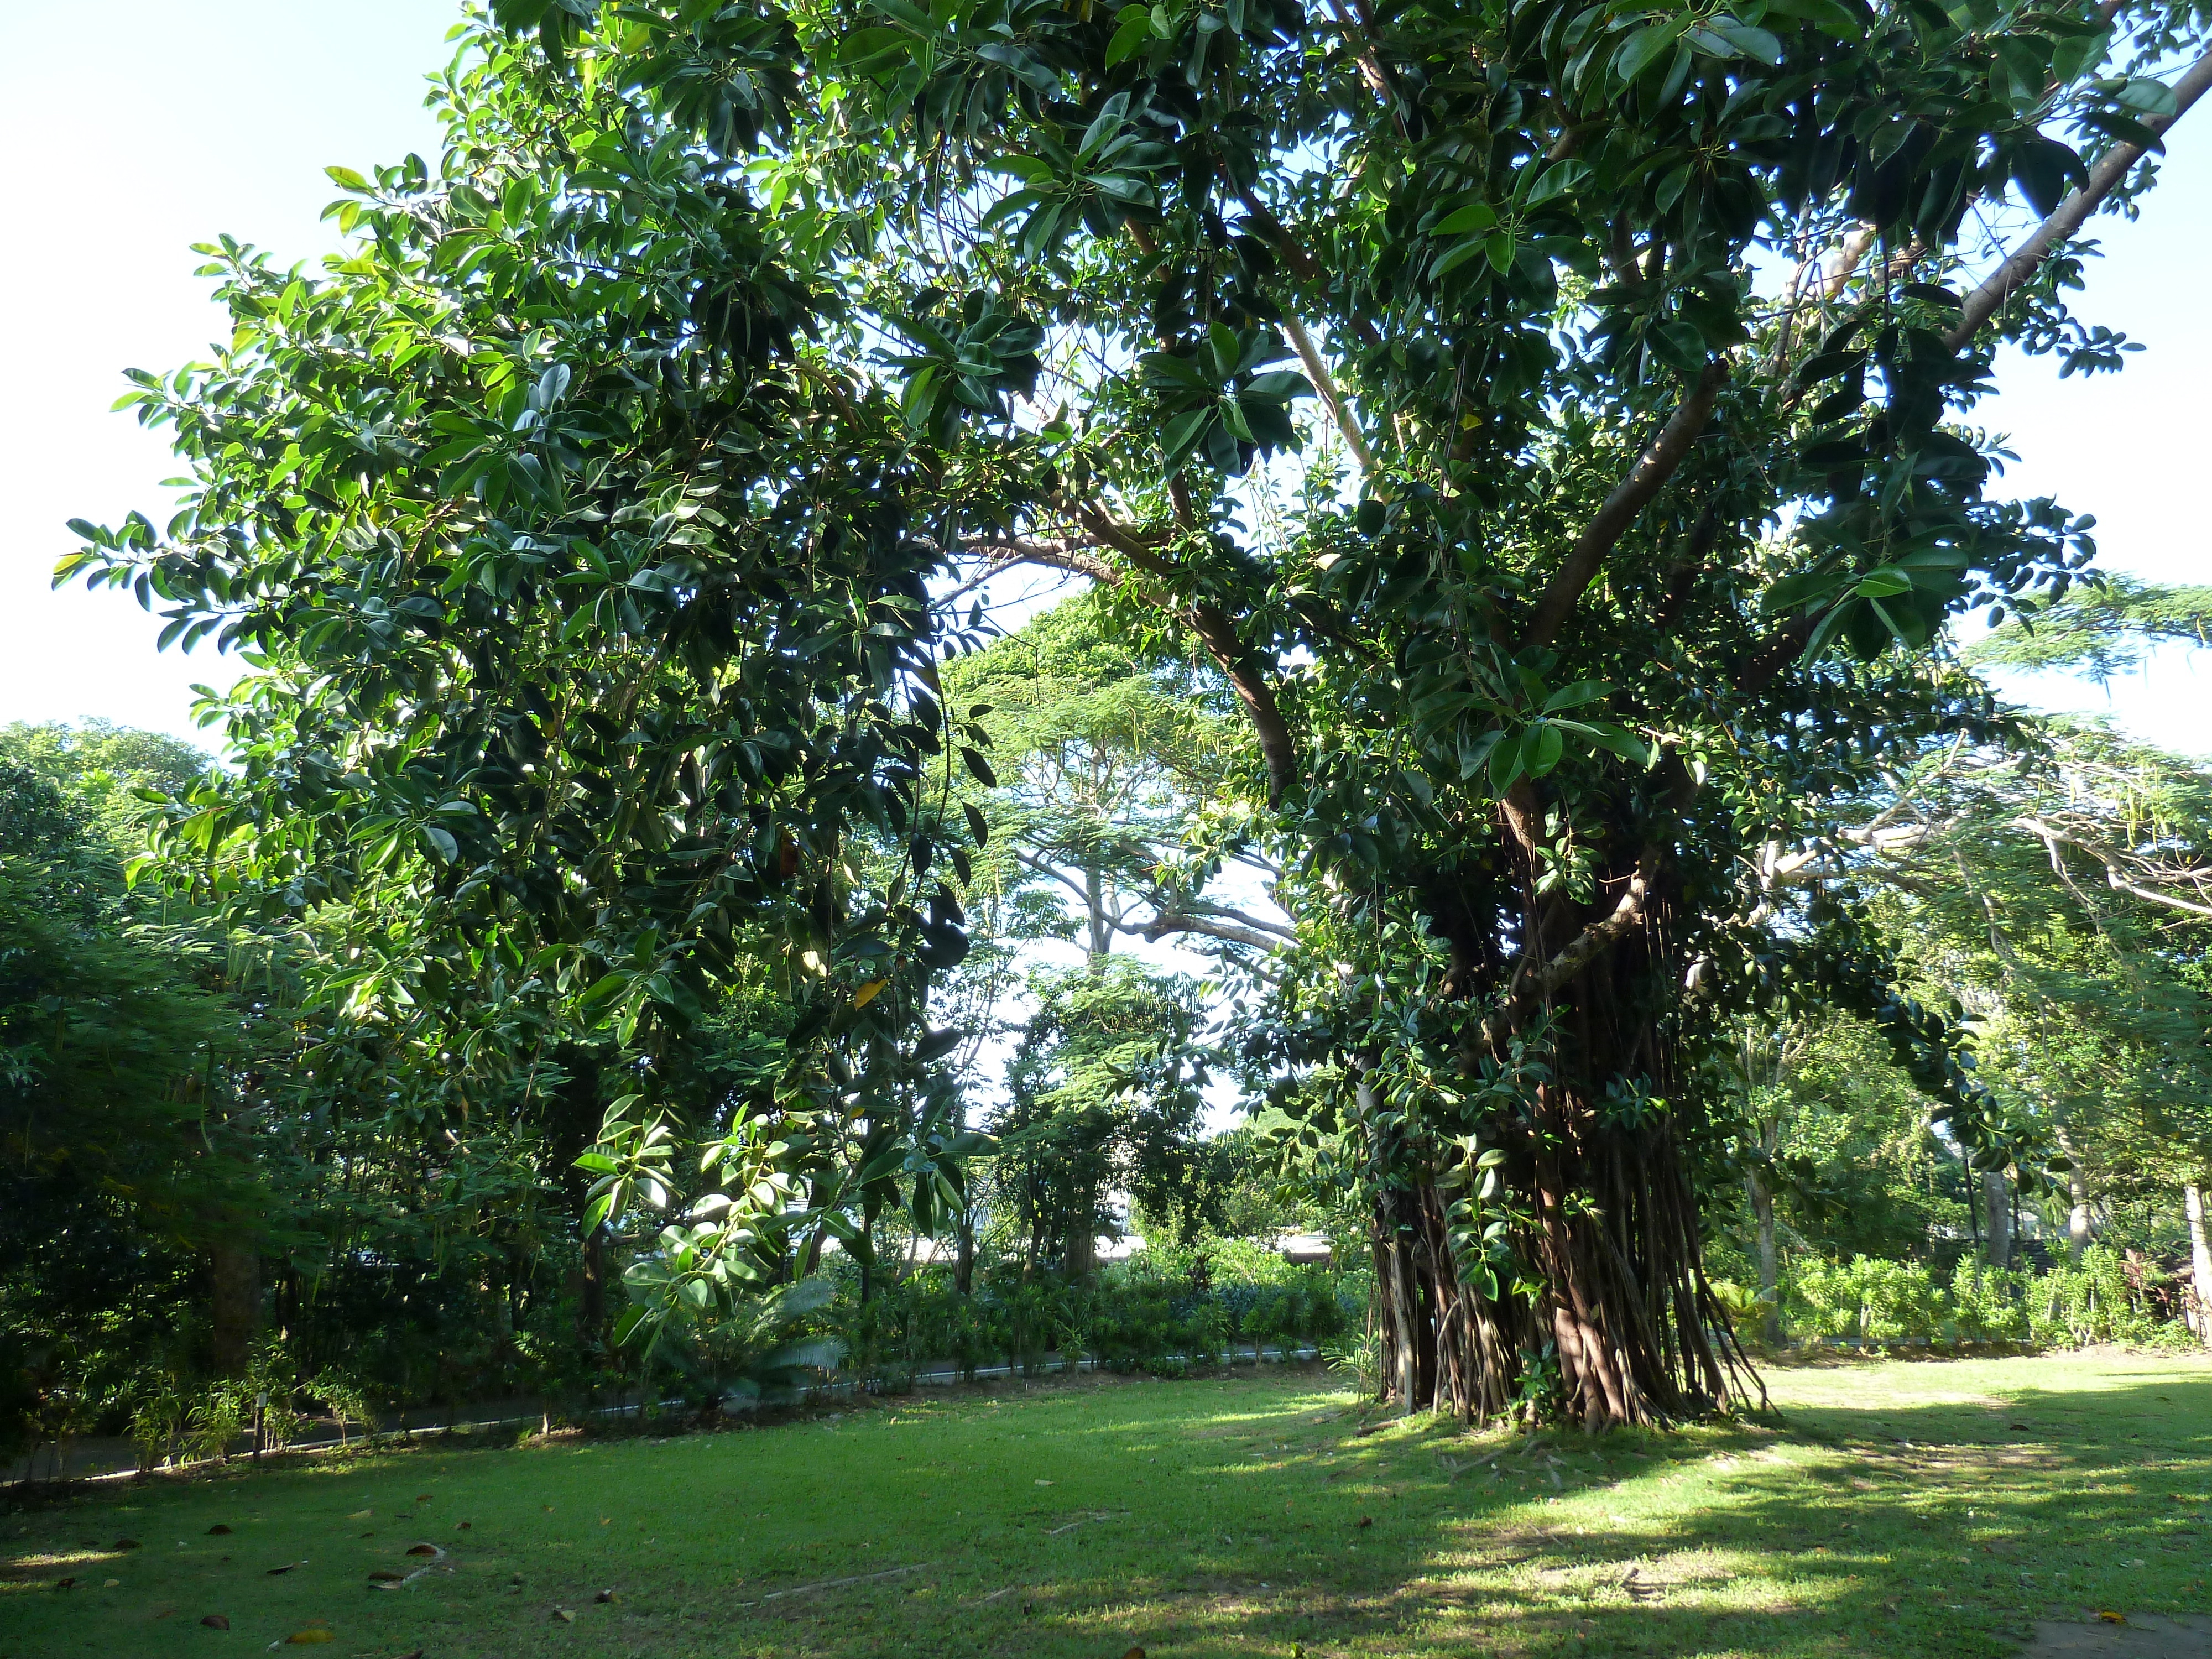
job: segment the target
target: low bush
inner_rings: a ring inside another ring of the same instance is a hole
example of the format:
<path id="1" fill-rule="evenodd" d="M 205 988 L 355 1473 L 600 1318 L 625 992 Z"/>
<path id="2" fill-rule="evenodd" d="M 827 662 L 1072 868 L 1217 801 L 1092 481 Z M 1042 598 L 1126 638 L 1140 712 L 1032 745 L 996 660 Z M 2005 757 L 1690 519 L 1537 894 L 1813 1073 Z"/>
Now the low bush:
<path id="1" fill-rule="evenodd" d="M 2045 1271 L 1993 1269 L 1968 1258 L 1958 1262 L 1947 1287 L 1927 1264 L 1892 1262 L 1862 1255 L 1843 1263 L 1808 1257 L 1790 1265 L 1781 1287 L 1784 1325 L 1796 1336 L 1854 1340 L 1875 1346 L 1915 1340 L 1964 1342 L 2031 1342 L 2042 1346 L 2081 1346 L 2097 1342 L 2161 1346 L 2190 1341 L 2186 1328 L 2162 1310 L 2154 1292 L 2163 1276 L 2105 1246 L 2092 1246 L 2079 1263 L 2062 1262 Z"/>
<path id="2" fill-rule="evenodd" d="M 922 1370 L 946 1365 L 966 1378 L 999 1364 L 1030 1376 L 1053 1362 L 1088 1358 L 1111 1370 L 1175 1376 L 1219 1364 L 1243 1346 L 1283 1358 L 1303 1346 L 1328 1343 L 1345 1332 L 1364 1306 L 1364 1291 L 1344 1276 L 1315 1267 L 1293 1267 L 1254 1249 L 1254 1277 L 1233 1272 L 1248 1263 L 1216 1255 L 1200 1273 L 1188 1252 L 1147 1252 L 1084 1285 L 1046 1277 L 988 1277 L 969 1294 L 961 1295 L 945 1269 L 926 1269 L 872 1294 L 864 1305 L 846 1285 L 817 1322 L 846 1345 L 845 1371 L 879 1390 L 903 1390 Z"/>

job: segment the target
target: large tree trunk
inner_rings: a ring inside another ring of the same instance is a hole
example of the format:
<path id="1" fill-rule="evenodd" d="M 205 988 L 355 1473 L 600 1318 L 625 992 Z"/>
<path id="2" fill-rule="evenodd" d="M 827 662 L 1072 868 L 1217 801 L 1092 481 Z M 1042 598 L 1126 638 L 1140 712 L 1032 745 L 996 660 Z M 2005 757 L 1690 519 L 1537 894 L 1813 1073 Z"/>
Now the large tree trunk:
<path id="1" fill-rule="evenodd" d="M 1542 1286 L 1530 1299 L 1477 1255 L 1455 1255 L 1455 1231 L 1464 1221 L 1466 1174 L 1439 1161 L 1425 1181 L 1382 1191 L 1376 1200 L 1373 1237 L 1389 1393 L 1401 1411 L 1449 1410 L 1469 1423 L 1491 1420 L 1553 1380 L 1559 1396 L 1548 1403 L 1594 1431 L 1618 1423 L 1662 1425 L 1728 1405 L 1744 1393 L 1748 1368 L 1704 1275 L 1695 1204 L 1663 1112 L 1632 1130 L 1605 1126 L 1576 1092 L 1547 1083 L 1528 1148 L 1502 1168 L 1507 1189 L 1531 1204 L 1523 1223 L 1509 1231 L 1513 1260 Z M 1364 1084 L 1359 1097 L 1369 1110 L 1379 1103 Z"/>
<path id="2" fill-rule="evenodd" d="M 1451 964 L 1437 989 L 1467 1010 L 1456 1029 L 1465 1085 L 1442 1098 L 1367 1057 L 1353 1094 L 1376 1195 L 1375 1243 L 1394 1394 L 1401 1409 L 1447 1408 L 1468 1421 L 1488 1420 L 1524 1401 L 1598 1431 L 1615 1424 L 1662 1425 L 1725 1407 L 1759 1385 L 1704 1272 L 1697 1202 L 1680 1156 L 1673 1096 L 1693 1098 L 1698 1085 L 1682 1060 L 1684 964 L 1668 941 L 1674 900 L 1664 830 L 1625 823 L 1595 841 L 1620 850 L 1587 887 L 1546 880 L 1545 810 L 1525 778 L 1501 803 L 1498 850 L 1449 870 L 1408 873 L 1432 933 L 1449 947 Z"/>
<path id="3" fill-rule="evenodd" d="M 2197 1332 L 2202 1344 L 2212 1347 L 2212 1245 L 2208 1245 L 2205 1208 L 2200 1186 L 2193 1182 L 2184 1188 L 2185 1207 L 2191 1246 L 2192 1273 L 2192 1299 L 2195 1304 Z"/>
<path id="4" fill-rule="evenodd" d="M 1765 1310 L 1762 1318 L 1762 1339 L 1769 1347 L 1778 1347 L 1782 1340 L 1778 1290 L 1778 1264 L 1773 1196 L 1759 1172 L 1755 1170 L 1746 1175 L 1745 1184 L 1755 1224 L 1755 1243 L 1761 1300 Z"/>
<path id="5" fill-rule="evenodd" d="M 1090 1194 L 1076 1194 L 1067 1213 L 1063 1256 L 1063 1272 L 1071 1281 L 1087 1279 L 1095 1270 L 1097 1202 Z"/>
<path id="6" fill-rule="evenodd" d="M 221 1239 L 210 1247 L 210 1304 L 214 1364 L 218 1375 L 226 1377 L 241 1376 L 251 1368 L 254 1346 L 260 1332 L 262 1307 L 260 1261 L 251 1243 L 234 1237 Z"/>
<path id="7" fill-rule="evenodd" d="M 1085 866 L 1085 887 L 1087 964 L 1094 972 L 1102 970 L 1110 952 L 1114 930 L 1107 913 L 1104 879 L 1102 869 L 1095 864 Z"/>
<path id="8" fill-rule="evenodd" d="M 1986 1170 L 1981 1173 L 1984 1234 L 1988 1264 L 2000 1273 L 2010 1267 L 2012 1254 L 2009 1188 L 2002 1171 Z"/>

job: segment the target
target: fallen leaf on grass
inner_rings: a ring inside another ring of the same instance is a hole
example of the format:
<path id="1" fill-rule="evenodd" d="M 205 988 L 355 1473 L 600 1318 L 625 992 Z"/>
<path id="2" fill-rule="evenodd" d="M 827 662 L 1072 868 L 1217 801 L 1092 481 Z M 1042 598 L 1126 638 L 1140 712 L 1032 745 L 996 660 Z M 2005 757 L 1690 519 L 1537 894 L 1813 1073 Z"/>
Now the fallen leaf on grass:
<path id="1" fill-rule="evenodd" d="M 572 1611 L 557 1607 L 553 1609 L 551 1616 L 553 1620 L 565 1623 L 574 1623 L 575 1615 Z"/>
<path id="2" fill-rule="evenodd" d="M 1357 1529 L 1365 1529 L 1370 1528 L 1374 1523 L 1372 1517 L 1362 1516 L 1356 1524 Z"/>
<path id="3" fill-rule="evenodd" d="M 472 1530 L 472 1522 L 465 1520 L 457 1523 L 456 1530 Z"/>
<path id="4" fill-rule="evenodd" d="M 309 1563 L 304 1559 L 289 1563 L 266 1570 L 267 1576 L 278 1576 L 288 1573 Z"/>
<path id="5" fill-rule="evenodd" d="M 1122 1659 L 1146 1659 L 1146 1652 L 1140 1646 L 1132 1645 L 1122 1656 Z"/>
<path id="6" fill-rule="evenodd" d="M 117 1552 L 136 1550 L 141 1547 L 139 1540 L 126 1537 L 117 1539 L 111 1547 Z"/>
<path id="7" fill-rule="evenodd" d="M 285 1644 L 317 1644 L 332 1643 L 335 1639 L 334 1632 L 326 1628 L 314 1627 L 296 1632 L 284 1638 Z"/>
<path id="8" fill-rule="evenodd" d="M 431 1494 L 418 1494 L 414 1501 L 419 1504 L 432 1501 Z"/>
<path id="9" fill-rule="evenodd" d="M 1052 1480 L 1040 1478 L 1035 1480 L 1035 1485 L 1040 1487 L 1046 1487 L 1055 1484 Z"/>
<path id="10" fill-rule="evenodd" d="M 366 1509 L 349 1514 L 346 1518 L 356 1521 L 373 1518 L 374 1512 L 372 1509 Z"/>
<path id="11" fill-rule="evenodd" d="M 372 1582 L 386 1582 L 394 1583 L 404 1581 L 406 1575 L 386 1569 L 373 1570 L 368 1576 Z"/>
<path id="12" fill-rule="evenodd" d="M 151 1616 L 153 1620 L 158 1620 L 173 1615 L 176 1609 L 172 1606 L 163 1606 L 155 1610 Z"/>
<path id="13" fill-rule="evenodd" d="M 228 1631 L 231 1627 L 230 1622 L 226 1616 L 217 1613 L 204 1616 L 199 1622 L 204 1626 L 222 1631 Z"/>
<path id="14" fill-rule="evenodd" d="M 231 1535 L 234 1529 L 227 1524 L 217 1523 L 211 1526 L 208 1530 L 208 1535 Z"/>
<path id="15" fill-rule="evenodd" d="M 597 1593 L 593 1599 L 596 1604 L 610 1604 L 618 1602 L 620 1599 L 618 1592 L 610 1587 Z"/>
<path id="16" fill-rule="evenodd" d="M 103 1582 L 103 1588 L 115 1588 L 119 1587 L 121 1581 L 117 1578 L 108 1578 Z"/>
<path id="17" fill-rule="evenodd" d="M 2100 1611 L 2098 1616 L 2100 1621 L 2118 1625 L 2127 1625 L 2127 1620 L 2124 1614 L 2112 1611 Z"/>
<path id="18" fill-rule="evenodd" d="M 447 1553 L 441 1547 L 430 1542 L 419 1542 L 409 1547 L 405 1553 L 410 1557 L 429 1557 L 439 1559 L 444 1559 Z"/>

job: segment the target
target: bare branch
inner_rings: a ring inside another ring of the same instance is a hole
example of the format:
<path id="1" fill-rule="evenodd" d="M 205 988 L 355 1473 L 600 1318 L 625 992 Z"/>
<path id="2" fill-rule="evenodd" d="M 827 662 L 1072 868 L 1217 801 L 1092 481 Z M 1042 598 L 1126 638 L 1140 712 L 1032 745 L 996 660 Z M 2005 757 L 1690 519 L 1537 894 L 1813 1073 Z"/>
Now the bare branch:
<path id="1" fill-rule="evenodd" d="M 2145 153 L 2143 146 L 2121 143 L 2100 161 L 2084 185 L 2072 192 L 1980 286 L 1966 297 L 1960 321 L 1946 339 L 1954 352 L 1966 346 L 2012 295 L 2030 280 L 2052 251 L 2075 234 L 2088 217 L 2122 181 Z M 2212 52 L 2198 59 L 2172 88 L 2176 108 L 2172 115 L 2148 117 L 2142 124 L 2155 135 L 2166 131 L 2212 85 Z"/>
<path id="2" fill-rule="evenodd" d="M 2024 815 L 2013 820 L 2013 826 L 2041 839 L 2052 860 L 2055 873 L 2066 874 L 2057 849 L 2060 845 L 2070 845 L 2087 854 L 2105 867 L 2108 885 L 2116 890 L 2149 902 L 2200 916 L 2212 917 L 2212 906 L 2142 884 L 2152 871 L 2133 872 L 2118 854 L 2087 836 L 2051 823 L 2043 818 Z M 2212 872 L 2190 870 L 2178 872 L 2178 877 L 2203 890 Z"/>
<path id="3" fill-rule="evenodd" d="M 1290 340 L 1316 389 L 1316 394 L 1342 435 L 1364 473 L 1372 475 L 1376 464 L 1355 419 L 1304 325 L 1295 314 L 1285 309 L 1282 319 Z"/>
<path id="4" fill-rule="evenodd" d="M 1048 862 L 1017 849 L 1015 854 L 1017 860 L 1033 872 L 1059 881 L 1071 889 L 1080 898 L 1088 899 L 1087 890 L 1082 884 Z"/>
<path id="5" fill-rule="evenodd" d="M 1273 936 L 1280 943 L 1294 943 L 1297 938 L 1295 928 L 1254 916 L 1235 907 L 1209 902 L 1195 901 L 1179 905 L 1166 904 L 1155 898 L 1161 915 L 1232 921 Z"/>
<path id="6" fill-rule="evenodd" d="M 1153 943 L 1170 934 L 1191 933 L 1271 952 L 1283 950 L 1286 938 L 1273 936 L 1285 930 L 1266 931 L 1207 916 L 1164 912 L 1149 922 L 1121 930 L 1138 934 Z"/>

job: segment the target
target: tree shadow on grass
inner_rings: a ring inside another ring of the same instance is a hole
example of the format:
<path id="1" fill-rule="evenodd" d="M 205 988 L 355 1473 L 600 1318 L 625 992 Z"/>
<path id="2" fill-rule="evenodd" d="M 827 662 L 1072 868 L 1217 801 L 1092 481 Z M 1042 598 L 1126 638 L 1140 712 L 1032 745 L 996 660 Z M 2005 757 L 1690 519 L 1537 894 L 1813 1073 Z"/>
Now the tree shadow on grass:
<path id="1" fill-rule="evenodd" d="M 2015 1653 L 2039 1620 L 2203 1612 L 2212 1601 L 2212 1372 L 2179 1367 L 2084 1393 L 2007 1388 L 2002 1397 L 1939 1403 L 1827 1406 L 1668 1436 L 1562 1437 L 1544 1451 L 1469 1471 L 1462 1451 L 1461 1477 L 1368 1534 L 1369 1559 L 1258 1595 L 1230 1583 L 1164 1595 L 1169 1651 L 1393 1655 L 1400 1657 L 1552 1652 L 1650 1655 L 1959 1656 Z M 1468 1443 L 1437 1436 L 1430 1449 L 1448 1456 Z"/>

